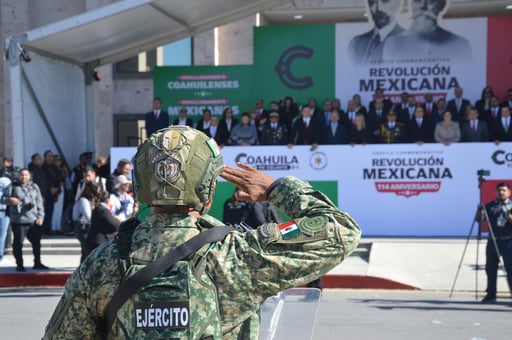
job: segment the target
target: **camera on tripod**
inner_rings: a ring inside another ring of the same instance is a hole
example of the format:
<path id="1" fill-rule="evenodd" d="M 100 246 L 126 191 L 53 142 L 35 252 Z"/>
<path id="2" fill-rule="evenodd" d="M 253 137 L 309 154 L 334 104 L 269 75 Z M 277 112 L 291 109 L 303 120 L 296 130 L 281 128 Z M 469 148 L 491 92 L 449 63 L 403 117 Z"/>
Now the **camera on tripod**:
<path id="1" fill-rule="evenodd" d="M 490 170 L 479 169 L 478 171 L 477 169 L 477 176 L 482 177 L 486 177 L 490 176 Z"/>

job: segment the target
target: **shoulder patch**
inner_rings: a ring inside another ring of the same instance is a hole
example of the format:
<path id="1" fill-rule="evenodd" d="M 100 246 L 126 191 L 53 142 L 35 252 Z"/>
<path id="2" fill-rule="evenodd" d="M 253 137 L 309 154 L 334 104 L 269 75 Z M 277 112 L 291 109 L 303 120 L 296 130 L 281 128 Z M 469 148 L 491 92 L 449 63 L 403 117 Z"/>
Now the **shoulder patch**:
<path id="1" fill-rule="evenodd" d="M 287 222 L 278 226 L 279 231 L 284 240 L 287 240 L 295 237 L 299 235 L 300 235 L 300 231 L 301 231 L 294 221 L 292 221 L 294 220 Z"/>
<path id="2" fill-rule="evenodd" d="M 324 230 L 327 223 L 327 218 L 323 216 L 316 216 L 310 218 L 308 217 L 301 219 L 298 223 L 299 228 L 301 232 L 310 237 L 314 236 L 314 234 Z"/>

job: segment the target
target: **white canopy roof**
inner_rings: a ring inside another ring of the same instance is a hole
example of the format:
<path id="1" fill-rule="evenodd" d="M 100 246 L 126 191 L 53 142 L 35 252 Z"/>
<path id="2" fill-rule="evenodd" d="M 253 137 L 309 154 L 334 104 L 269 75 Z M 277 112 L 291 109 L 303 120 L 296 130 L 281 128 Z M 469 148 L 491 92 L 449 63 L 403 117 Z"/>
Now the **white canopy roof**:
<path id="1" fill-rule="evenodd" d="M 29 31 L 17 37 L 23 47 L 28 50 L 33 50 L 39 54 L 55 58 L 82 66 L 90 63 L 100 65 L 116 62 L 157 47 L 237 20 L 286 3 L 291 0 L 125 0 Z"/>

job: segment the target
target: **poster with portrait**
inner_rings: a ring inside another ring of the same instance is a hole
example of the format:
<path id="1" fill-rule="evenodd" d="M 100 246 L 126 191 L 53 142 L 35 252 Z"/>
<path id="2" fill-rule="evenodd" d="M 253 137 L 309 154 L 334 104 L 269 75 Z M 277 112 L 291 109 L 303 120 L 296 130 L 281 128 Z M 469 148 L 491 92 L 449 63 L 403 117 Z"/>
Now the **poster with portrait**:
<path id="1" fill-rule="evenodd" d="M 404 2 L 400 0 L 379 1 L 367 0 L 368 23 L 336 24 L 336 95 L 345 102 L 358 92 L 361 96 L 364 104 L 370 101 L 374 92 L 378 88 L 383 89 L 387 97 L 396 103 L 400 100 L 400 93 L 405 92 L 415 95 L 417 102 L 422 103 L 426 93 L 434 94 L 434 101 L 441 97 L 452 98 L 455 86 L 463 87 L 465 98 L 479 98 L 483 87 L 486 83 L 487 54 L 481 52 L 487 50 L 487 18 L 457 19 L 443 19 L 442 16 L 449 3 L 443 0 L 429 2 L 423 6 L 421 1 L 408 1 L 407 11 L 402 7 Z"/>

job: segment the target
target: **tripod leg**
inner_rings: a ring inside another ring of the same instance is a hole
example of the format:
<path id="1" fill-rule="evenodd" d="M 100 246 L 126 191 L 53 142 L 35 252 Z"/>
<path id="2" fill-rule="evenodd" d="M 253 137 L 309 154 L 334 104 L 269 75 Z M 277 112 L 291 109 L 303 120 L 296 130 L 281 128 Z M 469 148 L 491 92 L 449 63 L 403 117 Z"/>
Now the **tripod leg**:
<path id="1" fill-rule="evenodd" d="M 489 236 L 491 237 L 498 259 L 498 269 L 501 262 L 501 254 L 496 240 L 492 226 L 488 215 L 486 209 L 484 209 L 484 217 L 488 224 L 489 228 Z M 507 278 L 507 284 L 508 282 L 508 273 L 506 268 L 504 264 L 503 265 L 503 269 Z M 509 285 L 509 292 L 511 288 Z"/>
<path id="2" fill-rule="evenodd" d="M 478 213 L 478 209 L 476 214 L 467 237 L 466 241 L 461 258 L 454 278 L 451 289 L 449 295 L 450 299 L 451 298 L 453 293 L 456 282 L 464 259 L 471 236 L 473 232 L 474 227 L 477 220 Z"/>

